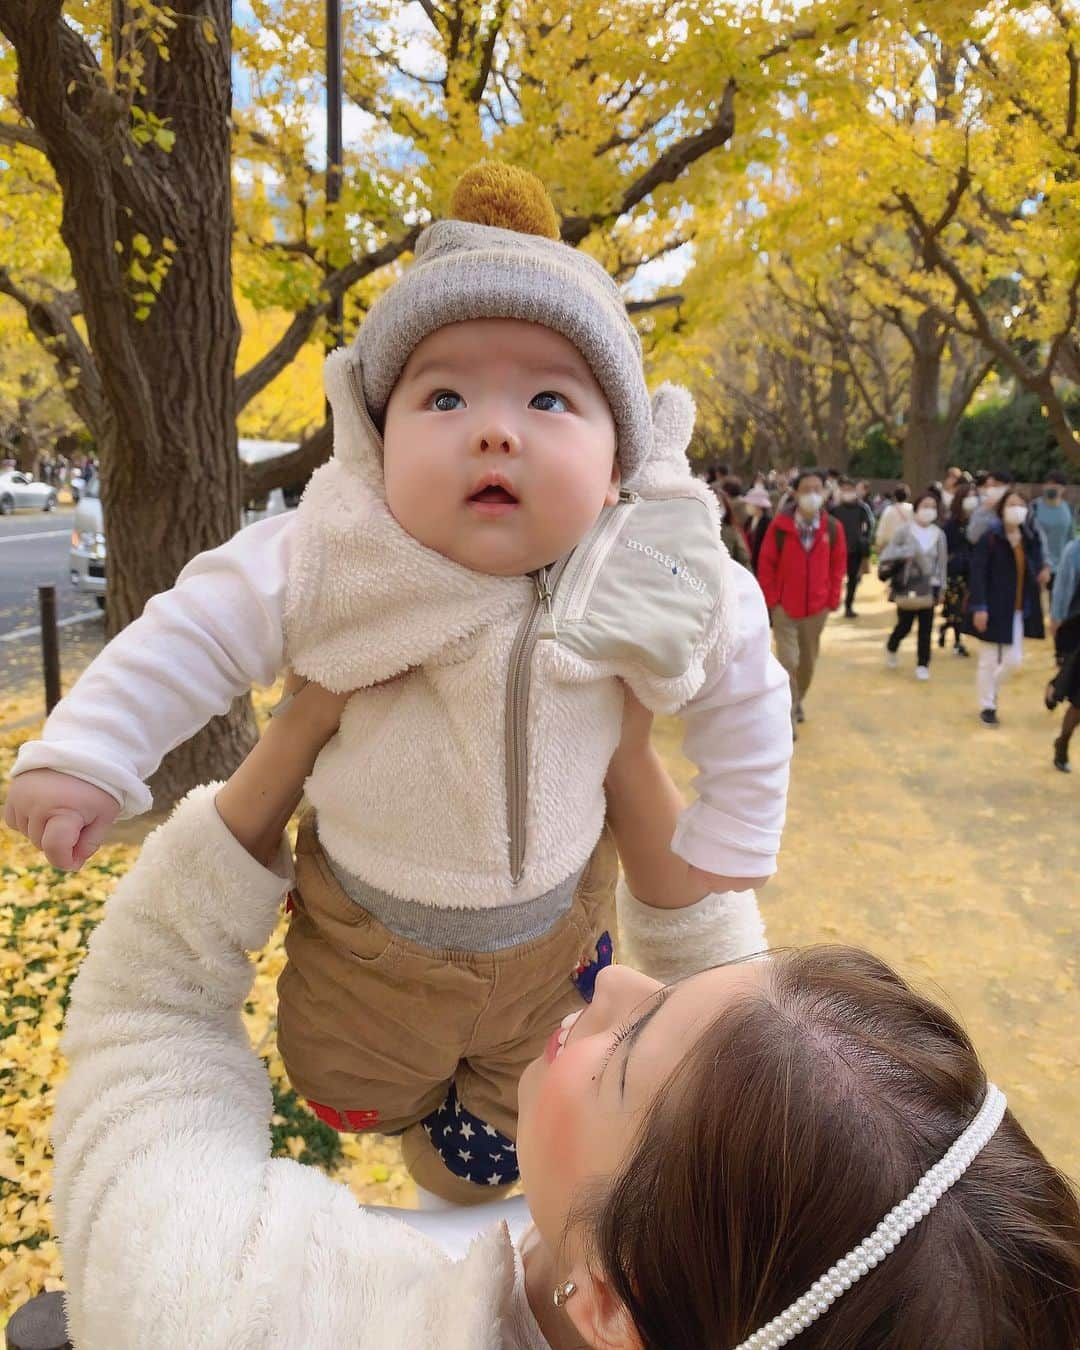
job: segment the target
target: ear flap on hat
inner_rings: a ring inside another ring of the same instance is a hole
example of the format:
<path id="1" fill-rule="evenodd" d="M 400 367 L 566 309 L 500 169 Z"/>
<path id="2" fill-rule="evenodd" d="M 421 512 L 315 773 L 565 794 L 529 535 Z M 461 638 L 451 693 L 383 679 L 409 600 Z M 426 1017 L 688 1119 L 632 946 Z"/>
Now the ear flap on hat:
<path id="1" fill-rule="evenodd" d="M 329 354 L 324 367 L 324 379 L 327 396 L 332 408 L 334 427 L 334 459 L 361 473 L 372 490 L 380 497 L 385 493 L 383 473 L 383 436 L 372 419 L 364 394 L 360 352 L 353 346 L 339 348 Z"/>
<path id="2" fill-rule="evenodd" d="M 652 398 L 653 447 L 648 462 L 650 468 L 664 464 L 670 467 L 681 465 L 685 467 L 685 454 L 693 432 L 696 415 L 696 407 L 693 397 L 685 387 L 666 381 L 656 391 Z"/>

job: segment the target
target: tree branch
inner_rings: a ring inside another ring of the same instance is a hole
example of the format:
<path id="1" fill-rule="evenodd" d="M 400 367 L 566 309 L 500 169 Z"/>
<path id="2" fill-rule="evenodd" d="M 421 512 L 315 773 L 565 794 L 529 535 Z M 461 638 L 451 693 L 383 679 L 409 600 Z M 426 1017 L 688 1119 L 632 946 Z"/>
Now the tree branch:
<path id="1" fill-rule="evenodd" d="M 0 266 L 0 293 L 7 295 L 23 308 L 30 331 L 54 362 L 68 400 L 93 434 L 100 435 L 107 418 L 107 406 L 98 370 L 93 357 L 72 321 L 72 317 L 80 308 L 77 292 L 53 292 L 51 297 L 31 293 L 13 279 L 6 268 Z"/>
<path id="2" fill-rule="evenodd" d="M 237 410 L 241 410 L 290 364 L 310 336 L 318 321 L 328 313 L 334 300 L 342 296 L 359 280 L 393 261 L 402 254 L 412 249 L 424 226 L 417 224 L 399 239 L 391 241 L 379 249 L 354 260 L 325 279 L 323 297 L 296 314 L 280 340 L 257 362 L 243 374 L 237 377 L 236 386 Z"/>
<path id="3" fill-rule="evenodd" d="M 679 292 L 667 295 L 655 297 L 651 299 L 630 301 L 625 305 L 629 314 L 640 313 L 664 307 L 678 306 L 684 302 L 685 296 Z"/>
<path id="4" fill-rule="evenodd" d="M 33 129 L 14 124 L 0 122 L 0 143 L 14 145 L 23 145 L 45 153 L 46 149 L 46 143 L 43 137 Z"/>
<path id="5" fill-rule="evenodd" d="M 710 151 L 727 142 L 733 133 L 735 124 L 734 105 L 736 86 L 734 79 L 728 79 L 713 123 L 702 131 L 686 137 L 670 146 L 657 160 L 626 188 L 619 203 L 615 207 L 583 217 L 568 217 L 563 220 L 561 234 L 564 241 L 576 246 L 595 228 L 629 212 L 658 187 L 673 182 L 694 163 Z"/>
<path id="6" fill-rule="evenodd" d="M 332 422 L 328 420 L 307 438 L 291 453 L 244 467 L 242 478 L 242 494 L 245 501 L 260 498 L 276 488 L 284 488 L 302 481 L 329 459 L 332 452 L 333 433 Z"/>

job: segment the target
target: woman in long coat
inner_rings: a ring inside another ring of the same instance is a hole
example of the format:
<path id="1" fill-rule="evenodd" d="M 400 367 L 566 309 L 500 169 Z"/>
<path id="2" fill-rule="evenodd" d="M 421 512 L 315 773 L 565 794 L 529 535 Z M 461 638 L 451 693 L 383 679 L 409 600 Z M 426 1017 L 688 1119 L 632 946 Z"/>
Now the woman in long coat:
<path id="1" fill-rule="evenodd" d="M 994 519 L 972 548 L 969 603 L 965 631 L 978 638 L 981 644 L 976 671 L 976 688 L 983 724 L 998 726 L 997 706 L 999 687 L 1006 676 L 1022 662 L 1024 638 L 1041 639 L 1045 636 L 1040 589 L 1048 584 L 1050 573 L 1046 565 L 1039 531 L 1029 522 L 1027 500 L 1021 492 L 1012 489 L 999 500 Z"/>

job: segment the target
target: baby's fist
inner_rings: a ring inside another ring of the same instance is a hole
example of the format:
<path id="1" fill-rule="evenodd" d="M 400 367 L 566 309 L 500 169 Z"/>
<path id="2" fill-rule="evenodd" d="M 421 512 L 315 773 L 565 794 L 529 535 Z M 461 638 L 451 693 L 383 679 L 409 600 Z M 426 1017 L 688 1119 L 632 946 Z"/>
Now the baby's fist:
<path id="1" fill-rule="evenodd" d="M 119 813 L 119 803 L 107 792 L 76 777 L 49 769 L 36 769 L 17 775 L 11 782 L 4 810 L 4 823 L 23 834 L 42 851 L 53 866 L 65 870 L 78 870 L 99 847 L 106 832 Z"/>

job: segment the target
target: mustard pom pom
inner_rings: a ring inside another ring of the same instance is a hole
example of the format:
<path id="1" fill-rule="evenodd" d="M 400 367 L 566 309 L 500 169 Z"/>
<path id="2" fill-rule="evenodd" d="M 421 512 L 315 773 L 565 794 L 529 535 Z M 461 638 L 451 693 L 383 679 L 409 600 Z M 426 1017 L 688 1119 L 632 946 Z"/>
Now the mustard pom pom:
<path id="1" fill-rule="evenodd" d="M 450 216 L 456 219 L 554 239 L 560 239 L 558 219 L 544 184 L 536 175 L 512 165 L 486 160 L 474 165 L 464 173 L 456 185 L 450 204 Z"/>

